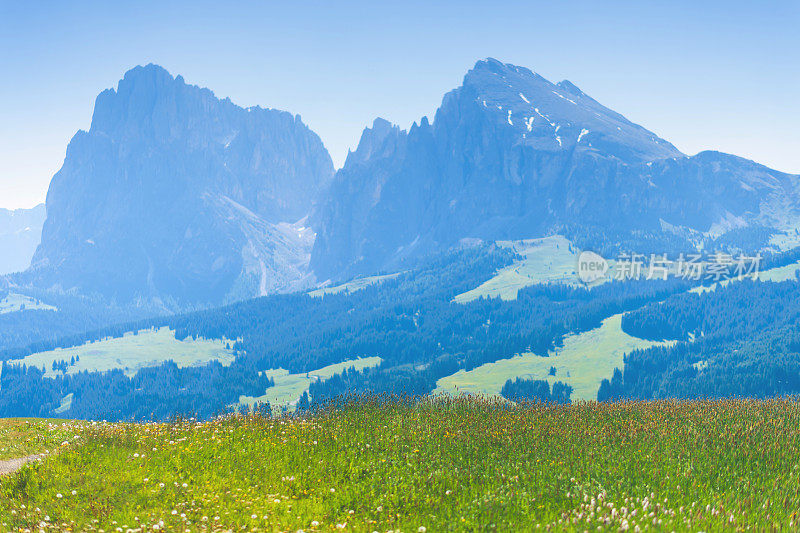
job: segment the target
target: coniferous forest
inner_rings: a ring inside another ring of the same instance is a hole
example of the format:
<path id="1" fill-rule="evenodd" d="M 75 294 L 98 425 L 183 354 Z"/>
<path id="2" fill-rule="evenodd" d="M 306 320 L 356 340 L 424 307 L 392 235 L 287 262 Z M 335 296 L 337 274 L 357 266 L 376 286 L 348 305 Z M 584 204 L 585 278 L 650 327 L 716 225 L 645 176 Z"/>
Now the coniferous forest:
<path id="1" fill-rule="evenodd" d="M 261 396 L 269 383 L 258 372 L 279 367 L 297 373 L 360 357 L 382 357 L 380 366 L 360 371 L 349 371 L 311 384 L 309 394 L 315 403 L 353 392 L 426 394 L 433 390 L 437 380 L 461 369 L 469 370 L 517 353 L 531 352 L 544 357 L 569 333 L 585 331 L 598 327 L 604 318 L 686 290 L 690 284 L 681 280 L 610 283 L 591 289 L 561 285 L 537 285 L 521 290 L 516 300 L 481 299 L 465 304 L 452 302 L 454 296 L 475 287 L 515 259 L 509 250 L 493 246 L 479 246 L 440 254 L 394 279 L 356 291 L 313 297 L 302 293 L 266 297 L 211 310 L 128 323 L 3 351 L 2 359 L 18 359 L 40 351 L 79 345 L 92 340 L 121 336 L 126 332 L 165 326 L 175 329 L 176 337 L 240 339 L 231 346 L 238 356 L 228 368 L 217 365 L 182 369 L 168 363 L 130 378 L 119 372 L 60 375 L 54 379 L 43 376 L 42 369 L 5 369 L 0 390 L 0 416 L 40 415 L 51 412 L 68 395 L 72 394 L 70 416 L 128 420 L 165 416 L 168 412 L 207 416 L 236 402 L 240 395 Z M 202 398 L 193 401 L 188 391 L 203 391 Z"/>

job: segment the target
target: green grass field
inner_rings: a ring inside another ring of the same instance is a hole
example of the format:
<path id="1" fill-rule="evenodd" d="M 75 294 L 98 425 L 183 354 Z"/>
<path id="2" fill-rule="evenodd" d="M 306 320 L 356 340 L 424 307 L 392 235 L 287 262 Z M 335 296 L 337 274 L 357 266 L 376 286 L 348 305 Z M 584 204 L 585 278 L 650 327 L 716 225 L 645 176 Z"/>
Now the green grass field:
<path id="1" fill-rule="evenodd" d="M 797 279 L 796 272 L 800 267 L 800 261 L 791 264 L 762 271 L 758 273 L 758 279 L 762 281 L 783 282 L 781 281 L 793 280 Z"/>
<path id="2" fill-rule="evenodd" d="M 225 365 L 230 364 L 235 357 L 232 351 L 226 347 L 227 341 L 201 339 L 180 341 L 175 338 L 174 332 L 165 327 L 157 330 L 140 331 L 137 335 L 129 332 L 120 338 L 112 338 L 86 344 L 76 347 L 36 353 L 19 360 L 9 361 L 14 364 L 25 364 L 29 366 L 45 367 L 47 377 L 53 377 L 61 372 L 52 370 L 53 361 L 69 361 L 73 357 L 80 360 L 66 370 L 70 374 L 85 371 L 105 371 L 118 368 L 125 370 L 127 375 L 132 376 L 141 368 L 158 365 L 170 359 L 180 366 L 203 365 L 212 360 L 218 360 Z"/>
<path id="3" fill-rule="evenodd" d="M 307 373 L 291 374 L 286 370 L 280 369 L 269 370 L 264 373 L 274 380 L 275 385 L 266 390 L 265 394 L 257 397 L 247 396 L 240 397 L 239 404 L 252 405 L 258 402 L 269 402 L 273 408 L 293 408 L 304 392 L 308 391 L 312 382 L 321 379 L 326 379 L 352 368 L 359 370 L 380 365 L 381 357 L 369 357 L 367 358 L 355 359 L 327 366 Z"/>
<path id="4" fill-rule="evenodd" d="M 25 310 L 50 310 L 57 311 L 56 307 L 44 303 L 38 300 L 22 295 L 14 293 L 10 293 L 7 297 L 0 299 L 0 314 L 10 313 Z"/>
<path id="5" fill-rule="evenodd" d="M 392 274 L 369 276 L 370 277 L 359 278 L 343 284 L 331 287 L 327 287 L 313 290 L 308 293 L 311 297 L 321 297 L 327 294 L 337 294 L 343 292 L 355 292 L 363 289 L 371 285 L 398 277 L 403 272 L 392 273 Z"/>
<path id="6" fill-rule="evenodd" d="M 630 336 L 621 330 L 621 313 L 605 319 L 600 327 L 580 334 L 570 335 L 564 339 L 563 346 L 558 348 L 547 357 L 527 353 L 483 365 L 470 371 L 462 371 L 438 380 L 434 394 L 445 394 L 456 395 L 462 393 L 497 395 L 506 381 L 517 377 L 536 380 L 561 381 L 573 387 L 572 400 L 595 400 L 602 380 L 610 378 L 615 368 L 623 369 L 623 355 L 635 349 L 650 347 L 657 343 Z M 551 366 L 557 369 L 555 376 L 549 376 Z"/>
<path id="7" fill-rule="evenodd" d="M 601 380 L 610 378 L 615 368 L 623 368 L 623 355 L 635 349 L 645 348 L 658 344 L 631 336 L 621 331 L 621 315 L 615 315 L 604 320 L 600 328 L 565 338 L 563 346 L 545 358 L 532 354 L 521 354 L 492 363 L 488 363 L 470 371 L 461 371 L 439 380 L 434 394 L 457 394 L 461 393 L 498 394 L 506 381 L 517 377 L 529 379 L 546 379 L 551 382 L 562 381 L 574 387 L 572 399 L 591 400 L 595 399 Z M 513 276 L 509 273 L 501 274 L 476 289 L 456 297 L 456 301 L 464 302 L 482 296 L 499 296 L 506 299 L 514 299 L 519 288 L 510 284 L 501 288 L 500 279 L 510 280 Z M 795 273 L 800 267 L 800 261 L 791 264 L 759 272 L 757 278 L 764 282 L 777 282 L 795 279 Z M 701 293 L 714 290 L 718 284 L 693 288 L 690 292 Z M 549 376 L 549 370 L 552 365 L 557 369 L 556 376 Z M 727 280 L 718 283 L 723 286 L 734 281 Z M 551 247 L 556 242 L 555 238 L 549 238 Z"/>
<path id="8" fill-rule="evenodd" d="M 756 274 L 748 275 L 747 278 L 764 282 L 780 282 L 798 279 L 797 278 L 796 270 L 800 269 L 800 261 L 787 265 L 761 271 Z M 725 280 L 705 286 L 697 286 L 689 291 L 700 294 L 716 290 L 717 286 L 723 286 L 740 281 L 735 278 L 733 279 Z"/>
<path id="9" fill-rule="evenodd" d="M 477 398 L 404 403 L 364 401 L 304 418 L 231 418 L 200 424 L 86 425 L 74 443 L 0 481 L 0 525 L 7 531 L 402 531 L 407 532 L 568 530 L 572 531 L 645 530 L 662 531 L 796 530 L 800 494 L 800 404 L 789 400 L 605 404 L 589 403 L 570 406 L 512 405 Z"/>
<path id="10" fill-rule="evenodd" d="M 32 419 L 0 419 L 0 460 L 4 460 L 23 457 L 31 454 L 48 453 L 75 442 L 75 436 L 83 430 L 85 423 L 60 420 Z"/>
<path id="11" fill-rule="evenodd" d="M 800 246 L 800 234 L 797 229 L 800 228 L 799 221 L 795 221 L 794 224 L 789 224 L 795 227 L 785 230 L 785 233 L 779 233 L 772 236 L 769 241 L 769 245 L 774 247 L 781 251 L 787 251 Z M 788 217 L 784 215 L 783 221 L 787 222 L 795 217 Z"/>
<path id="12" fill-rule="evenodd" d="M 580 283 L 575 273 L 577 262 L 577 253 L 571 250 L 571 242 L 559 235 L 544 238 L 519 241 L 497 241 L 498 245 L 512 249 L 523 258 L 498 271 L 496 275 L 476 288 L 456 296 L 453 300 L 458 303 L 465 303 L 483 297 L 499 297 L 505 300 L 515 300 L 519 290 L 535 284 L 559 282 L 573 284 Z"/>

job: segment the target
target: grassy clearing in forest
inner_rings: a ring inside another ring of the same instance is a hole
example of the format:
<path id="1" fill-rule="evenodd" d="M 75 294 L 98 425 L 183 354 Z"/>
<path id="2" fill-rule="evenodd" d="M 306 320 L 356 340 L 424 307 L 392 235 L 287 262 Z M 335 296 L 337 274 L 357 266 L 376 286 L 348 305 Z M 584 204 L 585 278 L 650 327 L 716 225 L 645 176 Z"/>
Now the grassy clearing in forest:
<path id="1" fill-rule="evenodd" d="M 204 423 L 86 425 L 77 444 L 0 481 L 0 523 L 3 529 L 223 531 L 419 531 L 530 530 L 540 526 L 558 530 L 641 529 L 667 530 L 786 529 L 796 528 L 800 495 L 800 404 L 790 400 L 673 402 L 610 404 L 584 403 L 569 406 L 511 405 L 489 400 L 464 398 L 411 403 L 364 400 L 302 418 L 236 417 Z"/>
<path id="2" fill-rule="evenodd" d="M 271 404 L 272 409 L 293 408 L 304 393 L 308 391 L 313 381 L 324 380 L 350 369 L 361 370 L 379 365 L 382 361 L 380 357 L 367 357 L 365 358 L 354 359 L 330 365 L 304 373 L 290 374 L 288 370 L 282 369 L 274 369 L 263 372 L 274 380 L 275 385 L 267 389 L 264 395 L 256 397 L 248 396 L 241 396 L 238 403 L 251 406 L 259 402 Z"/>
<path id="3" fill-rule="evenodd" d="M 26 310 L 48 310 L 57 311 L 56 307 L 44 303 L 39 300 L 23 295 L 12 293 L 3 298 L 0 298 L 0 314 L 4 314 Z"/>
<path id="4" fill-rule="evenodd" d="M 384 275 L 377 275 L 360 278 L 355 279 L 349 282 L 339 285 L 331 287 L 326 287 L 313 290 L 308 293 L 311 297 L 321 297 L 330 294 L 337 294 L 343 292 L 350 293 L 358 291 L 371 285 L 396 278 L 404 272 L 398 272 Z"/>
<path id="5" fill-rule="evenodd" d="M 536 380 L 561 381 L 573 387 L 572 400 L 595 400 L 602 380 L 611 377 L 615 368 L 623 368 L 625 354 L 635 350 L 666 343 L 652 342 L 628 335 L 621 328 L 621 313 L 604 319 L 600 327 L 578 334 L 565 336 L 563 344 L 547 357 L 528 353 L 482 365 L 469 371 L 461 370 L 438 381 L 434 394 L 457 394 L 461 393 L 486 394 L 498 394 L 508 379 L 522 378 Z M 554 377 L 549 374 L 551 366 L 557 368 Z"/>
<path id="6" fill-rule="evenodd" d="M 51 378 L 61 374 L 61 370 L 53 370 L 52 366 L 53 362 L 76 360 L 74 364 L 67 367 L 66 374 L 73 374 L 84 371 L 101 372 L 119 368 L 124 370 L 127 375 L 132 376 L 141 368 L 159 365 L 170 360 L 183 367 L 204 365 L 213 360 L 218 360 L 224 365 L 229 365 L 236 357 L 229 347 L 234 341 L 214 339 L 191 339 L 179 340 L 175 338 L 175 332 L 165 327 L 160 328 L 127 333 L 123 337 L 105 339 L 70 348 L 58 349 L 29 355 L 23 359 L 8 361 L 13 364 L 33 366 L 46 369 L 45 376 Z"/>
<path id="7" fill-rule="evenodd" d="M 540 283 L 550 283 L 557 282 L 578 285 L 579 281 L 575 273 L 578 259 L 578 251 L 573 248 L 569 240 L 559 235 L 542 238 L 517 241 L 497 241 L 498 245 L 512 249 L 523 258 L 497 271 L 496 275 L 474 289 L 458 295 L 453 299 L 457 303 L 466 303 L 482 297 L 499 297 L 504 300 L 515 300 L 520 289 Z"/>

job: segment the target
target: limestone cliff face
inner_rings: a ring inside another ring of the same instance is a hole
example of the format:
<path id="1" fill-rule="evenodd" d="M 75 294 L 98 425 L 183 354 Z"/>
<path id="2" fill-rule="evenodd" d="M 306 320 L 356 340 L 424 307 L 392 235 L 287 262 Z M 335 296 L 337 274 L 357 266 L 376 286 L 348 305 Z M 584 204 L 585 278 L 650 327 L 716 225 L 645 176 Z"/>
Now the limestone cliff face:
<path id="1" fill-rule="evenodd" d="M 291 289 L 305 276 L 313 236 L 300 223 L 333 176 L 332 162 L 320 139 L 298 117 L 282 111 L 254 108 L 243 109 L 205 89 L 186 84 L 179 75 L 176 79 L 161 67 L 150 65 L 129 70 L 116 88 L 99 94 L 89 132 L 79 131 L 70 142 L 64 164 L 52 180 L 47 199 L 47 218 L 28 280 L 41 286 L 95 293 L 125 301 L 144 297 L 206 303 L 256 295 L 266 286 L 270 291 Z"/>
<path id="2" fill-rule="evenodd" d="M 318 232 L 311 263 L 319 279 L 343 277 L 390 268 L 404 258 L 448 247 L 467 237 L 490 240 L 538 237 L 557 227 L 573 225 L 590 226 L 605 231 L 661 230 L 665 223 L 707 232 L 722 220 L 763 223 L 769 216 L 765 205 L 788 201 L 796 212 L 798 179 L 733 156 L 708 151 L 689 158 L 668 142 L 595 101 L 567 80 L 554 85 L 531 70 L 490 60 L 480 61 L 465 77 L 462 86 L 446 94 L 432 124 L 424 118 L 406 133 L 381 120 L 365 131 L 359 146 L 335 177 L 325 203 L 316 211 L 315 226 Z"/>

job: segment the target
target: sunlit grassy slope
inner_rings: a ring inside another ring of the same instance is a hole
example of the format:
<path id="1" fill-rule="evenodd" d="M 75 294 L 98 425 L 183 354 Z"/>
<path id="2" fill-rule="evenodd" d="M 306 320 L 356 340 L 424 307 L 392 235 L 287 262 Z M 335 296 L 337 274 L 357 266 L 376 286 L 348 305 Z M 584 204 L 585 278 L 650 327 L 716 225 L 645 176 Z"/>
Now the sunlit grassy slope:
<path id="1" fill-rule="evenodd" d="M 610 378 L 615 368 L 624 368 L 623 356 L 633 350 L 644 348 L 659 344 L 627 335 L 621 328 L 621 315 L 614 315 L 604 320 L 600 328 L 566 337 L 562 346 L 545 358 L 532 354 L 522 354 L 483 365 L 470 371 L 461 371 L 441 379 L 437 383 L 435 394 L 479 393 L 484 394 L 497 394 L 508 379 L 522 378 L 529 379 L 546 379 L 551 382 L 561 381 L 573 386 L 573 399 L 594 400 L 603 379 Z M 766 282 L 779 282 L 796 278 L 796 272 L 800 267 L 800 261 L 791 264 L 758 272 L 757 279 Z M 694 287 L 691 291 L 702 293 L 715 289 L 718 284 Z M 502 277 L 502 273 L 478 288 L 483 287 Z M 557 369 L 555 377 L 548 374 L 551 366 Z M 470 294 L 475 295 L 477 290 L 458 296 L 456 300 Z M 723 286 L 736 280 L 718 282 Z M 491 294 L 503 296 L 503 292 Z M 485 291 L 479 295 L 488 296 Z"/>
<path id="2" fill-rule="evenodd" d="M 505 300 L 515 300 L 519 290 L 538 283 L 559 282 L 574 284 L 578 282 L 575 272 L 577 264 L 577 253 L 572 249 L 570 241 L 563 237 L 558 235 L 550 237 L 520 241 L 498 241 L 498 245 L 513 249 L 522 258 L 507 267 L 499 270 L 496 275 L 476 288 L 455 297 L 454 302 L 465 303 L 483 297 L 499 297 Z"/>
<path id="3" fill-rule="evenodd" d="M 7 297 L 0 299 L 0 314 L 15 312 L 22 310 L 57 310 L 57 308 L 27 296 L 14 293 L 10 293 Z"/>
<path id="4" fill-rule="evenodd" d="M 785 251 L 800 246 L 800 221 L 795 221 L 793 224 L 788 221 L 795 217 L 791 217 L 788 213 L 784 213 L 782 219 L 794 228 L 788 229 L 784 232 L 775 234 L 769 239 L 769 244 L 781 251 Z"/>
<path id="5" fill-rule="evenodd" d="M 729 401 L 684 403 L 584 404 L 556 407 L 507 405 L 496 402 L 463 399 L 415 404 L 364 402 L 303 418 L 235 418 L 200 424 L 87 426 L 76 443 L 0 482 L 0 523 L 5 530 L 86 531 L 431 531 L 528 531 L 537 529 L 606 531 L 646 529 L 657 531 L 792 530 L 800 504 L 800 404 L 793 401 Z"/>
<path id="6" fill-rule="evenodd" d="M 779 267 L 768 269 L 746 276 L 746 278 L 767 282 L 780 282 L 797 279 L 797 272 L 800 268 L 800 260 L 793 263 Z M 718 286 L 725 286 L 731 283 L 736 283 L 739 278 L 735 278 L 728 280 L 724 280 L 705 286 L 697 286 L 689 291 L 701 294 L 711 291 L 715 291 Z"/>
<path id="7" fill-rule="evenodd" d="M 659 344 L 627 335 L 621 328 L 621 313 L 605 319 L 600 327 L 580 334 L 565 337 L 563 344 L 547 357 L 531 354 L 523 354 L 483 365 L 470 371 L 462 371 L 438 380 L 435 394 L 453 394 L 464 393 L 497 394 L 508 379 L 521 378 L 538 380 L 561 381 L 573 386 L 572 400 L 595 400 L 602 379 L 609 379 L 615 368 L 623 368 L 623 355 L 637 348 L 643 348 Z M 549 376 L 550 367 L 556 367 L 556 376 Z"/>
<path id="8" fill-rule="evenodd" d="M 37 353 L 11 363 L 46 368 L 48 378 L 61 372 L 52 370 L 52 362 L 57 361 L 70 361 L 73 356 L 77 359 L 74 365 L 67 367 L 67 373 L 75 373 L 83 371 L 104 371 L 119 368 L 125 370 L 126 374 L 133 375 L 141 368 L 158 365 L 170 359 L 180 366 L 202 365 L 212 360 L 218 360 L 223 364 L 230 364 L 234 359 L 233 351 L 227 348 L 228 341 L 199 339 L 194 340 L 190 338 L 182 341 L 176 339 L 173 331 L 165 327 L 155 330 L 141 331 L 137 334 L 129 333 L 120 338 L 111 338 L 70 348 Z"/>
<path id="9" fill-rule="evenodd" d="M 762 281 L 780 282 L 784 281 L 797 279 L 797 272 L 800 267 L 800 261 L 784 266 L 766 270 L 758 273 L 758 279 Z"/>
<path id="10" fill-rule="evenodd" d="M 308 391 L 312 382 L 321 379 L 326 379 L 352 368 L 359 370 L 379 365 L 381 361 L 381 357 L 370 357 L 366 358 L 355 359 L 331 365 L 305 373 L 291 374 L 286 370 L 282 369 L 269 370 L 264 372 L 274 380 L 275 385 L 266 390 L 265 394 L 259 397 L 243 396 L 239 399 L 239 404 L 252 405 L 258 402 L 269 403 L 274 408 L 293 407 L 304 392 Z"/>
<path id="11" fill-rule="evenodd" d="M 341 292 L 355 292 L 371 285 L 387 280 L 393 279 L 400 275 L 402 272 L 392 273 L 392 274 L 369 276 L 370 277 L 359 278 L 343 284 L 331 287 L 327 287 L 313 290 L 308 293 L 311 297 L 320 297 L 329 294 L 337 294 Z"/>

